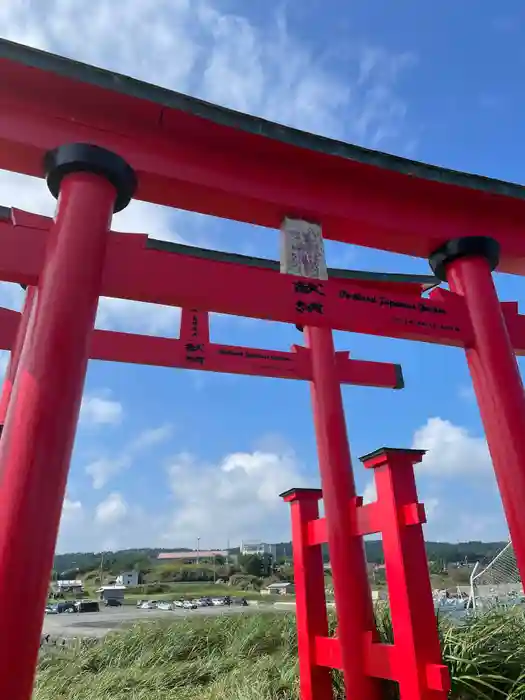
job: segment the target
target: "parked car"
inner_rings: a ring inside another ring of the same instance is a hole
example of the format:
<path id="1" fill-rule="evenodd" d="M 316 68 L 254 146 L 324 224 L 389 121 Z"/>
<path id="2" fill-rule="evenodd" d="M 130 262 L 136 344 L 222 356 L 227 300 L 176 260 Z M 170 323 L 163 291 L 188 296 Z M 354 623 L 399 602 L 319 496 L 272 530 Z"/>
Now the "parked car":
<path id="1" fill-rule="evenodd" d="M 157 607 L 157 602 L 155 601 L 144 601 L 140 607 L 147 610 L 156 609 Z"/>
<path id="2" fill-rule="evenodd" d="M 75 601 L 62 601 L 56 604 L 48 607 L 53 609 L 54 612 L 58 614 L 66 612 L 69 613 L 75 612 Z"/>
<path id="3" fill-rule="evenodd" d="M 45 614 L 58 614 L 57 607 L 56 605 L 46 605 L 45 610 Z"/>
<path id="4" fill-rule="evenodd" d="M 185 602 L 181 600 L 177 600 L 173 602 L 173 605 L 176 607 L 182 608 L 184 603 Z"/>
<path id="5" fill-rule="evenodd" d="M 225 605 L 225 603 L 224 598 L 213 598 L 212 601 L 212 605 L 215 606 L 220 606 Z"/>
<path id="6" fill-rule="evenodd" d="M 118 607 L 122 606 L 122 601 L 119 599 L 113 598 L 109 598 L 104 600 L 104 605 L 107 607 Z"/>
<path id="7" fill-rule="evenodd" d="M 136 604 L 136 608 L 141 608 L 144 603 L 148 601 L 142 600 L 144 599 L 139 599 Z"/>
<path id="8" fill-rule="evenodd" d="M 157 608 L 160 610 L 164 610 L 168 611 L 169 610 L 173 610 L 173 604 L 169 602 L 163 601 L 158 603 Z"/>
<path id="9" fill-rule="evenodd" d="M 95 612 L 99 612 L 100 610 L 98 601 L 83 600 L 75 602 L 75 608 L 77 612 L 82 613 Z"/>
<path id="10" fill-rule="evenodd" d="M 194 601 L 186 600 L 187 601 L 183 601 L 183 605 L 181 606 L 185 609 L 195 609 L 198 607 L 196 603 Z"/>

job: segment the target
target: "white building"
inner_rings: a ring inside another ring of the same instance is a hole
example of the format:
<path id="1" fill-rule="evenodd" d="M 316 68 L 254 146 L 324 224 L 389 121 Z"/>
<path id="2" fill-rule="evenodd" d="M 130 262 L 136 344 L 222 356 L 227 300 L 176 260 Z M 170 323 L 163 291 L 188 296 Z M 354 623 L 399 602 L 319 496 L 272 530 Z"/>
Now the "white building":
<path id="1" fill-rule="evenodd" d="M 55 583 L 56 590 L 60 593 L 69 592 L 74 593 L 78 592 L 81 593 L 84 589 L 82 580 L 57 580 Z"/>
<path id="2" fill-rule="evenodd" d="M 116 577 L 115 581 L 116 585 L 130 587 L 138 586 L 139 582 L 140 572 L 134 570 L 122 572 Z"/>
<path id="3" fill-rule="evenodd" d="M 261 594 L 266 595 L 289 595 L 295 593 L 295 587 L 293 583 L 289 582 L 276 582 L 268 585 L 265 589 L 261 590 Z"/>
<path id="4" fill-rule="evenodd" d="M 102 586 L 95 592 L 99 594 L 100 600 L 106 600 L 110 599 L 122 601 L 124 598 L 126 586 L 120 585 L 109 585 L 107 586 Z"/>
<path id="5" fill-rule="evenodd" d="M 251 541 L 244 541 L 241 543 L 240 552 L 241 555 L 254 555 L 273 554 L 272 545 L 262 542 L 249 540 Z"/>

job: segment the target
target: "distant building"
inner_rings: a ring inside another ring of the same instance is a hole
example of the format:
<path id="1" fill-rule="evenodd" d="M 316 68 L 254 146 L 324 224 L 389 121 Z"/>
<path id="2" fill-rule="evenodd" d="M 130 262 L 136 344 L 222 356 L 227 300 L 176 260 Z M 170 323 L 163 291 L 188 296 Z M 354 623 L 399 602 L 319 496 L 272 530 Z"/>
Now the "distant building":
<path id="1" fill-rule="evenodd" d="M 202 550 L 198 551 L 170 552 L 159 553 L 157 559 L 166 561 L 176 561 L 189 564 L 203 563 L 203 561 L 212 561 L 218 557 L 221 557 L 225 559 L 228 557 L 228 552 L 221 550 Z"/>
<path id="2" fill-rule="evenodd" d="M 98 594 L 101 601 L 110 600 L 110 599 L 123 601 L 124 597 L 126 586 L 120 585 L 102 586 L 95 592 Z"/>
<path id="3" fill-rule="evenodd" d="M 240 555 L 258 555 L 269 554 L 276 558 L 276 546 L 264 542 L 258 541 L 242 541 L 240 548 Z"/>
<path id="4" fill-rule="evenodd" d="M 270 584 L 260 592 L 264 595 L 293 595 L 295 592 L 295 588 L 293 583 L 289 582 L 278 582 Z"/>
<path id="5" fill-rule="evenodd" d="M 141 572 L 133 570 L 129 571 L 122 572 L 116 577 L 115 582 L 116 585 L 129 587 L 134 587 L 139 585 L 140 573 Z"/>
<path id="6" fill-rule="evenodd" d="M 77 579 L 75 580 L 57 580 L 54 585 L 57 593 L 82 593 L 84 590 L 83 582 Z"/>

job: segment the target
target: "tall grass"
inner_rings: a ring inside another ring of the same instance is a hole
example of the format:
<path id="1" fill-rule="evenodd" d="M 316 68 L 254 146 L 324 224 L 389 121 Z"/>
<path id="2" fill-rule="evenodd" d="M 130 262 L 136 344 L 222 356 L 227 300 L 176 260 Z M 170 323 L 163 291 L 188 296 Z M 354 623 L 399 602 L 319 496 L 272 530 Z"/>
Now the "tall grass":
<path id="1" fill-rule="evenodd" d="M 258 614 L 247 616 L 223 616 L 216 618 L 190 618 L 170 624 L 163 621 L 144 624 L 125 632 L 111 635 L 102 644 L 84 645 L 63 654 L 44 656 L 40 663 L 33 700 L 175 700 L 297 700 L 299 693 L 295 615 Z M 452 700 L 525 700 L 525 617 L 523 611 L 491 612 L 468 621 L 463 625 L 455 625 L 442 618 L 439 623 L 444 660 L 449 665 L 453 679 Z M 393 640 L 389 614 L 382 609 L 378 614 L 378 627 L 385 642 Z M 336 698 L 344 698 L 340 674 L 334 675 Z M 396 688 L 385 685 L 384 700 L 397 697 Z"/>

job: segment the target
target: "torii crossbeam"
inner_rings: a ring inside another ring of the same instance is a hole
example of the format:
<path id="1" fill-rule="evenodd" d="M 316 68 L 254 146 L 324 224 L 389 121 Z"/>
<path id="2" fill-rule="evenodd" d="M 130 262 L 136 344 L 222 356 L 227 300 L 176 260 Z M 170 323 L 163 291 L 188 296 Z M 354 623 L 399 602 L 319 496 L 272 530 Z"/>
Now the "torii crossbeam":
<path id="1" fill-rule="evenodd" d="M 0 40 L 0 168 L 46 178 L 50 191 L 59 201 L 54 221 L 8 211 L 0 223 L 0 280 L 29 285 L 35 291 L 0 445 L 0 698 L 29 700 L 38 649 L 39 608 L 43 606 L 57 532 L 99 297 L 104 295 L 292 323 L 304 328 L 309 355 L 320 470 L 338 617 L 342 667 L 348 696 L 374 700 L 377 690 L 367 672 L 362 639 L 364 609 L 347 601 L 362 600 L 367 581 L 362 547 L 355 526 L 358 508 L 340 390 L 340 376 L 331 328 L 464 347 L 520 570 L 525 575 L 525 395 L 514 351 L 523 352 L 523 321 L 514 303 L 500 304 L 491 271 L 525 274 L 525 187 L 443 169 L 307 134 L 111 73 Z M 112 214 L 125 208 L 133 198 L 274 228 L 290 217 L 319 225 L 326 238 L 429 259 L 435 277 L 449 284 L 450 292 L 439 289 L 422 299 L 421 289 L 392 287 L 388 282 L 330 275 L 324 280 L 281 275 L 270 265 L 227 257 L 213 261 L 204 253 L 138 236 L 110 232 Z M 32 570 L 30 604 L 12 605 L 12 583 L 25 578 L 29 565 Z M 424 700 L 416 689 L 401 700 Z M 411 634 L 413 621 L 406 618 L 406 634 Z M 436 629 L 427 632 L 435 642 Z"/>

